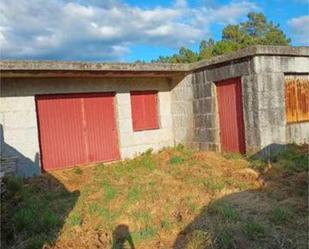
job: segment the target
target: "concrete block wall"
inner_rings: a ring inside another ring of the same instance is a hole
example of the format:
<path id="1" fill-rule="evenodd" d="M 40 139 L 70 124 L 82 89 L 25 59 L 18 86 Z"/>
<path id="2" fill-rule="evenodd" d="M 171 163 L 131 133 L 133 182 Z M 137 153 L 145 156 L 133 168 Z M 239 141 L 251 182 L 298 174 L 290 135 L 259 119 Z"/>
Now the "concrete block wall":
<path id="1" fill-rule="evenodd" d="M 93 92 L 115 92 L 116 119 L 118 127 L 118 134 L 120 154 L 122 158 L 130 158 L 150 148 L 157 150 L 165 146 L 169 146 L 174 144 L 173 128 L 173 122 L 171 112 L 172 107 L 171 104 L 172 99 L 170 89 L 170 82 L 165 78 L 21 78 L 12 79 L 6 78 L 1 81 L 0 115 L 1 131 L 1 154 L 5 156 L 18 157 L 17 162 L 18 174 L 28 176 L 40 173 L 40 155 L 35 103 L 35 95 L 40 94 L 70 93 Z M 159 129 L 134 132 L 132 125 L 131 114 L 130 91 L 135 90 L 158 90 L 158 101 Z"/>
<path id="2" fill-rule="evenodd" d="M 243 112 L 245 131 L 245 142 L 247 152 L 255 152 L 271 145 L 278 144 L 284 144 L 293 142 L 298 143 L 309 142 L 309 122 L 305 122 L 296 124 L 287 124 L 285 114 L 285 74 L 309 74 L 309 61 L 308 57 L 277 56 L 263 56 L 259 55 L 214 65 L 209 65 L 194 72 L 192 80 L 193 96 L 194 130 L 195 131 L 193 140 L 196 148 L 205 149 L 220 150 L 220 144 L 218 114 L 217 108 L 215 83 L 222 80 L 239 77 L 241 78 L 242 86 L 242 92 Z"/>
<path id="3" fill-rule="evenodd" d="M 254 59 L 254 73 L 250 76 L 256 80 L 254 80 L 256 85 L 255 93 L 257 100 L 257 106 L 256 110 L 259 124 L 260 142 L 259 147 L 264 148 L 272 144 L 302 143 L 309 141 L 309 122 L 298 123 L 294 124 L 288 124 L 286 120 L 285 109 L 285 74 L 294 75 L 305 74 L 309 75 L 309 58 L 307 57 L 270 56 L 256 56 Z"/>
<path id="4" fill-rule="evenodd" d="M 193 102 L 193 98 L 192 79 L 193 75 L 189 74 L 183 78 L 176 78 L 171 81 L 171 109 L 173 125 L 174 139 L 174 143 L 176 144 L 180 143 L 189 146 L 193 146 L 194 128 Z"/>
<path id="5" fill-rule="evenodd" d="M 193 94 L 194 98 L 193 102 L 194 120 L 194 142 L 195 146 L 199 149 L 206 150 L 219 150 L 220 148 L 219 130 L 217 104 L 216 92 L 216 88 L 215 83 L 211 81 L 207 81 L 207 71 L 201 71 L 194 74 L 192 83 L 193 85 Z"/>
<path id="6" fill-rule="evenodd" d="M 254 69 L 252 58 L 244 58 L 244 59 L 232 61 L 215 65 L 211 65 L 194 72 L 193 80 L 192 82 L 193 88 L 194 118 L 195 122 L 194 127 L 195 132 L 194 137 L 194 143 L 197 148 L 205 150 L 221 150 L 219 133 L 220 129 L 219 124 L 217 101 L 216 87 L 215 83 L 222 80 L 239 77 L 241 78 L 250 75 Z M 250 118 L 246 116 L 246 113 L 251 112 L 252 105 L 247 103 L 251 101 L 250 100 L 243 90 L 242 95 L 244 106 L 243 110 L 245 127 L 250 127 L 252 126 Z M 249 131 L 245 133 L 246 146 L 250 148 L 252 145 L 252 138 L 255 136 L 250 133 L 255 131 L 255 127 L 252 127 Z M 251 87 L 253 82 L 248 81 L 246 86 Z M 253 91 L 249 91 L 250 95 Z"/>

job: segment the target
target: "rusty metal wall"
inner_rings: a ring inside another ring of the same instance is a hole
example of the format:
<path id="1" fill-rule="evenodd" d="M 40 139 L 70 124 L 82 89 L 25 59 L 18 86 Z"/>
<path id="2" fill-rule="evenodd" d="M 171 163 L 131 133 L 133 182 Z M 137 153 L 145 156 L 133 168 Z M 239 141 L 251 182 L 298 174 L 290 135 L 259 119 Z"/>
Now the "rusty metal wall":
<path id="1" fill-rule="evenodd" d="M 285 95 L 286 113 L 286 117 L 287 123 L 293 123 L 298 122 L 309 121 L 309 75 L 285 75 Z"/>

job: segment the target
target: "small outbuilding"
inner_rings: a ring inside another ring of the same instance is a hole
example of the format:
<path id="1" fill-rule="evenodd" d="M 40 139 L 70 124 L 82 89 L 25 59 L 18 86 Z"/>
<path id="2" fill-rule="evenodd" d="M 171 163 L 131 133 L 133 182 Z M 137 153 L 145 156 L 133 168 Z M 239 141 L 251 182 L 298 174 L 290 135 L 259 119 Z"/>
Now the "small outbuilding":
<path id="1" fill-rule="evenodd" d="M 45 171 L 61 169 L 94 162 L 108 162 L 132 157 L 151 148 L 155 150 L 180 143 L 196 149 L 248 153 L 254 153 L 289 143 L 309 143 L 309 47 L 253 46 L 230 54 L 219 56 L 209 60 L 191 64 L 168 64 L 148 63 L 144 64 L 67 62 L 47 61 L 0 61 L 1 81 L 0 122 L 1 126 L 1 167 L 6 169 L 5 162 L 16 162 L 18 175 L 29 176 Z"/>

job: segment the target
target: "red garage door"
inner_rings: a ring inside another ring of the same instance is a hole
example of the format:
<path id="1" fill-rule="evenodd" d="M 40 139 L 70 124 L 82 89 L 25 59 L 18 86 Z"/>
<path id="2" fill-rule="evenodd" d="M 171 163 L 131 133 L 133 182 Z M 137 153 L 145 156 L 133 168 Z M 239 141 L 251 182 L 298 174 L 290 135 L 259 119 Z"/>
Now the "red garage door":
<path id="1" fill-rule="evenodd" d="M 40 95 L 36 97 L 38 121 L 40 138 L 41 158 L 44 170 L 51 170 L 61 168 L 71 167 L 77 164 L 81 164 L 99 161 L 110 161 L 119 159 L 119 154 L 114 105 L 114 94 L 110 93 L 96 93 L 94 94 Z"/>
<path id="2" fill-rule="evenodd" d="M 245 153 L 244 129 L 243 118 L 242 100 L 241 89 L 241 82 L 240 78 L 231 79 L 222 81 L 217 83 L 217 87 L 218 109 L 219 113 L 220 133 L 221 146 L 223 151 L 232 152 L 236 152 Z"/>

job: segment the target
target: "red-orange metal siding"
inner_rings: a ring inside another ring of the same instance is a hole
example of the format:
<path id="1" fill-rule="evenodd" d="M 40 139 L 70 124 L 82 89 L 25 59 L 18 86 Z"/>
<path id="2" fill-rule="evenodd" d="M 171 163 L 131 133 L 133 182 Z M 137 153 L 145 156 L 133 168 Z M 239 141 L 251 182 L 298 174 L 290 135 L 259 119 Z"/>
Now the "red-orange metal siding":
<path id="1" fill-rule="evenodd" d="M 309 75 L 289 75 L 285 77 L 285 97 L 286 113 L 286 117 L 287 123 L 305 122 L 309 120 Z"/>
<path id="2" fill-rule="evenodd" d="M 155 129 L 159 128 L 158 122 L 157 99 L 157 92 L 155 91 L 134 91 L 132 92 L 131 93 L 131 108 L 132 112 L 133 130 L 136 131 L 144 130 Z"/>
<path id="3" fill-rule="evenodd" d="M 217 91 L 218 107 L 219 115 L 220 133 L 221 147 L 223 151 L 232 152 L 236 152 L 245 153 L 244 125 L 243 120 L 242 96 L 241 93 L 241 82 L 240 78 L 236 78 L 217 82 Z"/>
<path id="4" fill-rule="evenodd" d="M 40 139 L 41 159 L 44 170 L 51 170 L 61 168 L 71 167 L 77 164 L 82 164 L 99 161 L 110 161 L 119 159 L 119 154 L 114 105 L 114 94 L 110 93 L 93 93 L 88 94 L 77 94 L 41 95 L 36 97 L 37 113 Z"/>

